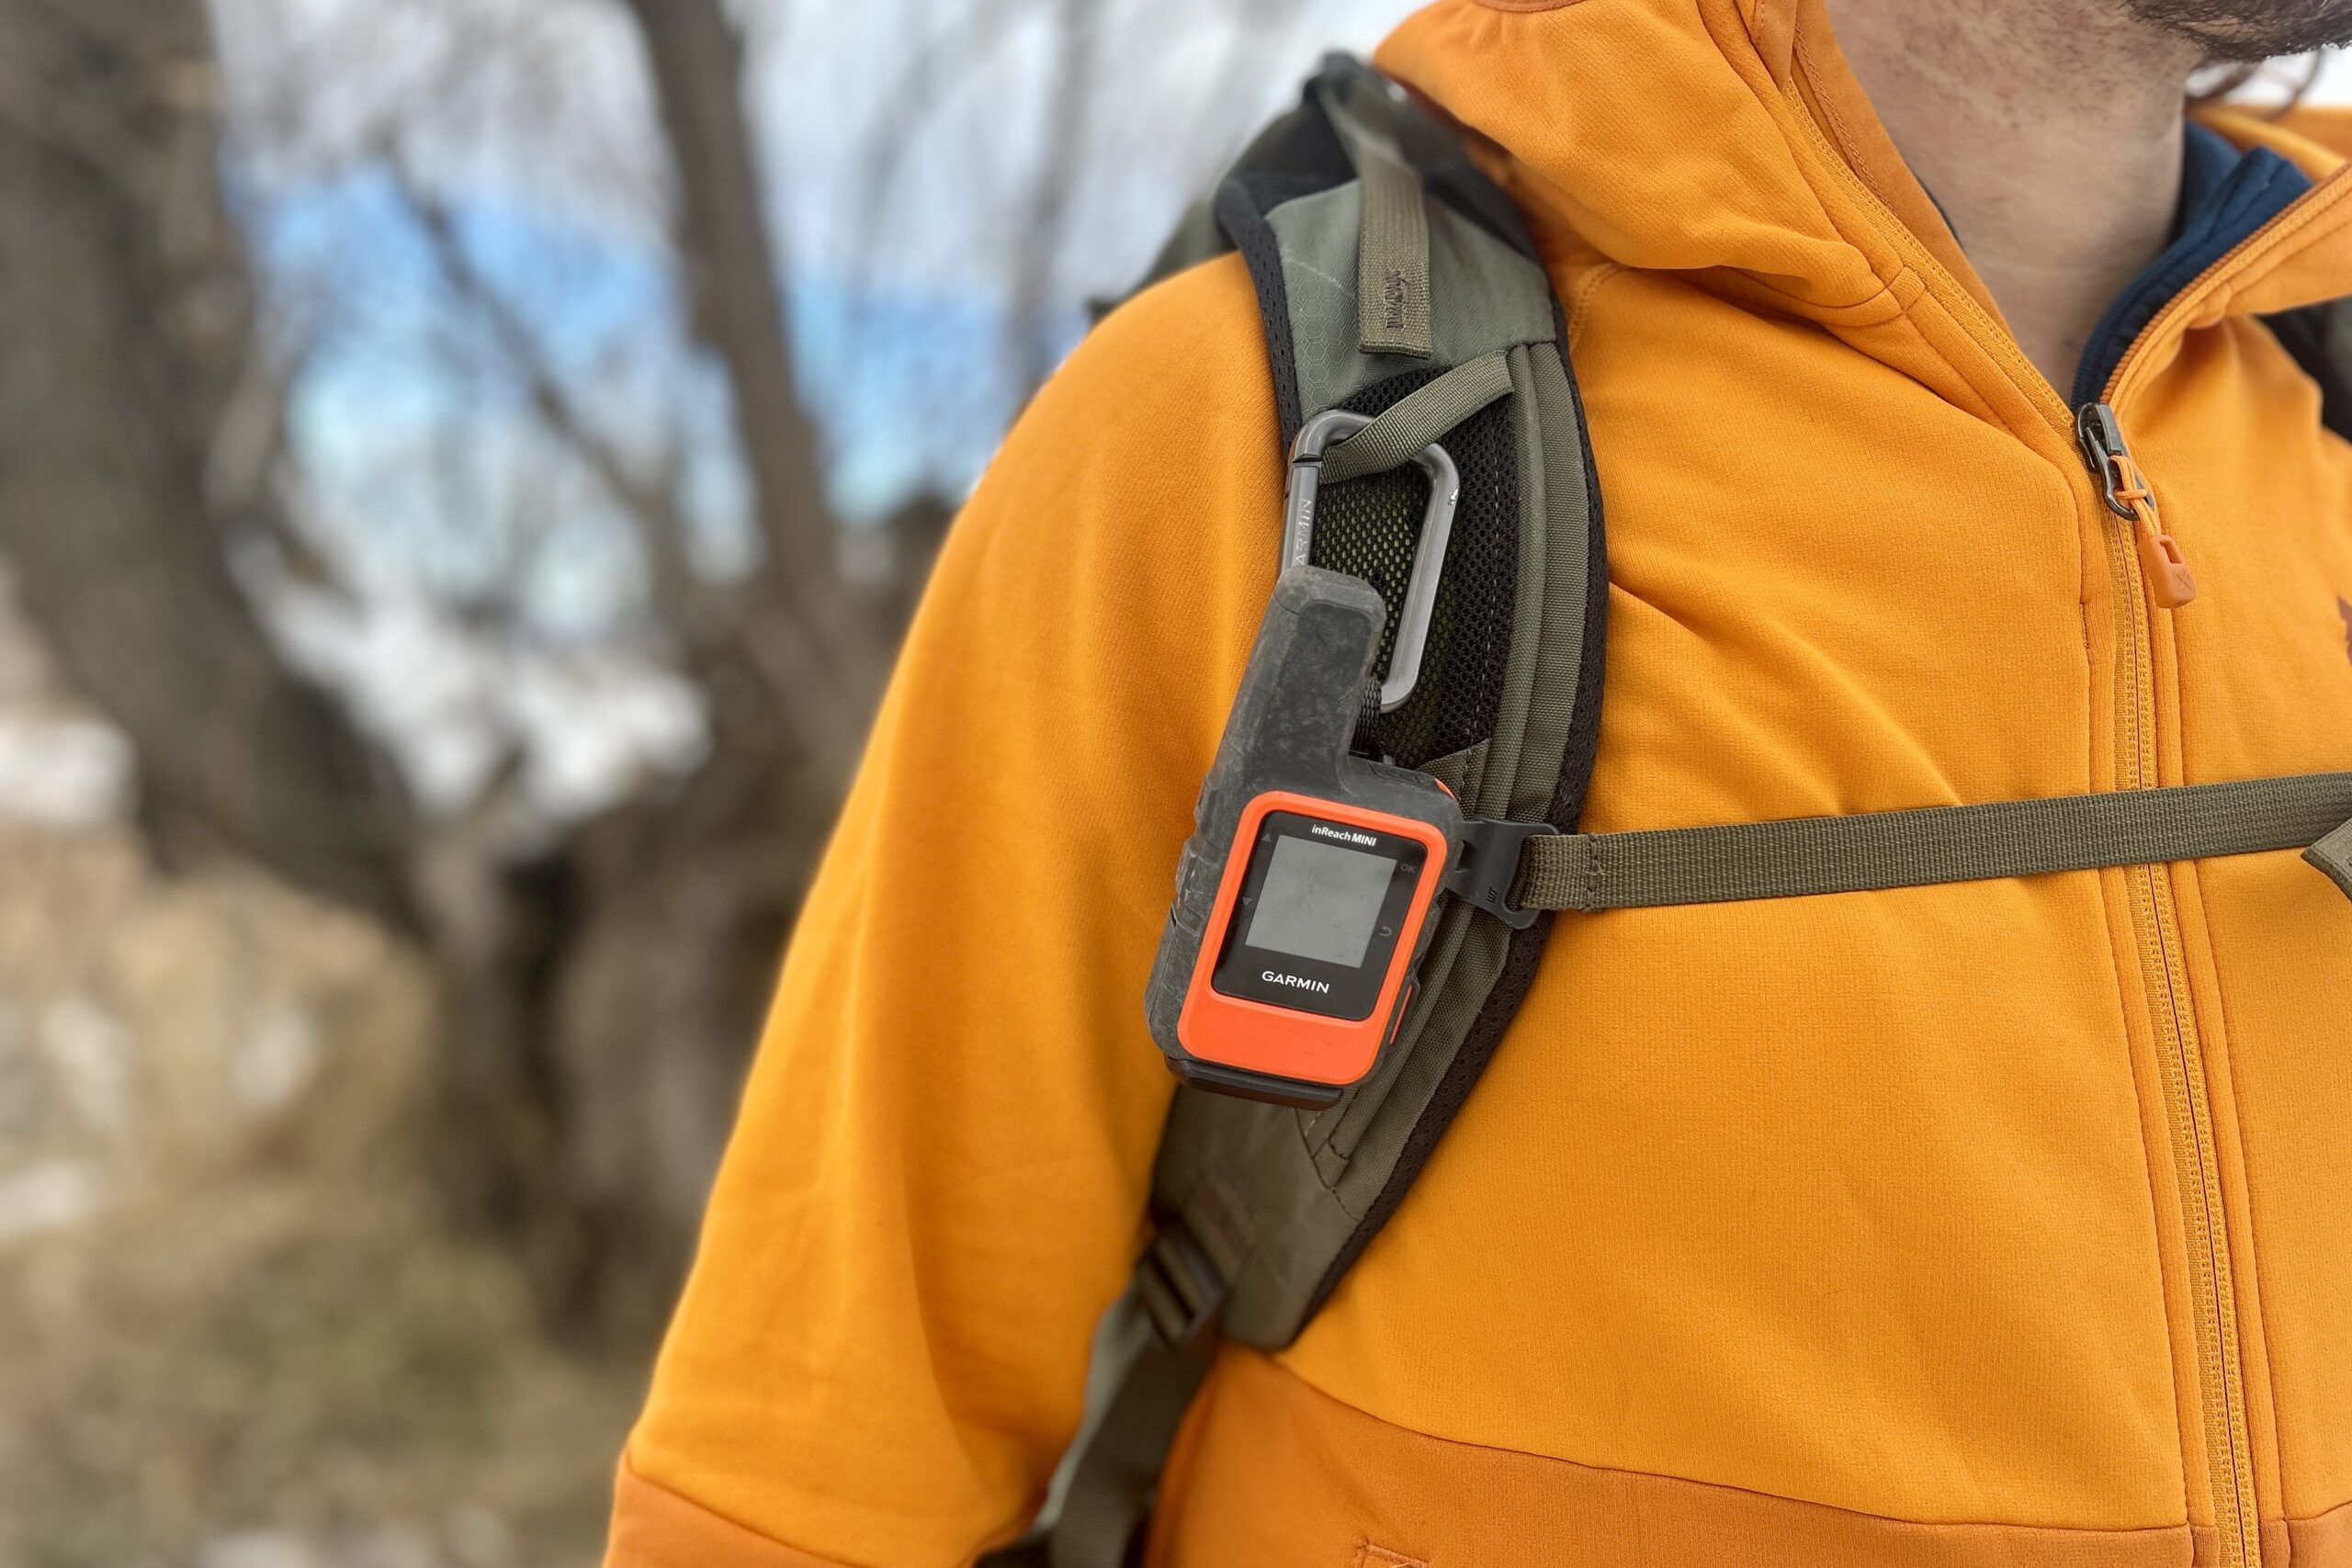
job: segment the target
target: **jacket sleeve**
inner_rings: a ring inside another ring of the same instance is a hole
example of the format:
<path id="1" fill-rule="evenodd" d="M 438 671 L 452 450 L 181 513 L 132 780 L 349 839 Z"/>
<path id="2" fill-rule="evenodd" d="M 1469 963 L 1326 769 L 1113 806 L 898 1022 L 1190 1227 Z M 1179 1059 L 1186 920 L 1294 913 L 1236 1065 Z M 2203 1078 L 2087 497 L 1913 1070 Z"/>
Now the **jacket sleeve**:
<path id="1" fill-rule="evenodd" d="M 954 526 L 795 936 L 684 1292 L 622 1465 L 607 1568 L 946 1568 L 1020 1532 L 1079 1419 L 1089 1339 L 1137 1250 L 1149 1168 L 1172 1084 L 1142 1023 L 1142 995 L 1182 839 L 1274 574 L 1281 479 L 1276 415 L 1256 306 L 1241 263 L 1229 255 L 1153 288 L 1109 319 L 1040 392 Z"/>

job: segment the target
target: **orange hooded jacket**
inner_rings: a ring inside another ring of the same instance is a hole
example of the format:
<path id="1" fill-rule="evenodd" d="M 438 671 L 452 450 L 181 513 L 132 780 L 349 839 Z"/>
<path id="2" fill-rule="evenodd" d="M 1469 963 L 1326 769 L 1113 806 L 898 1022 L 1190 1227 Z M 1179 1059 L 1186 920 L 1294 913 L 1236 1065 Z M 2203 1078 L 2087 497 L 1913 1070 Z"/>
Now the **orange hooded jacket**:
<path id="1" fill-rule="evenodd" d="M 2291 853 L 2155 868 L 1563 919 L 1494 1064 L 1401 1210 L 1302 1339 L 1280 1356 L 1227 1350 L 1181 1439 L 1158 1509 L 1152 1561 L 1177 1568 L 1532 1564 L 2352 1565 L 2352 903 Z M 2177 613 L 2153 606 L 2075 450 L 2067 403 L 2031 366 L 1838 55 L 1817 0 L 1440 0 L 1391 39 L 1379 61 L 1482 137 L 1550 261 L 1608 499 L 1612 588 L 1601 747 L 1586 827 L 1608 832 L 2352 769 L 2352 449 L 2319 428 L 2317 393 L 2257 317 L 2352 292 L 2352 188 L 2319 141 L 2251 118 L 2213 123 L 2301 164 L 2315 186 L 2174 298 L 2133 344 L 2106 389 L 2202 591 Z M 1170 1082 L 1139 1014 L 1175 856 L 1272 581 L 1281 460 L 1261 327 L 1241 262 L 1227 256 L 1155 288 L 1111 318 L 1038 396 L 954 531 L 797 936 L 692 1277 L 621 1472 L 609 1568 L 946 1568 L 1021 1530 L 1077 1421 L 1091 1329 L 1125 1281 Z"/>

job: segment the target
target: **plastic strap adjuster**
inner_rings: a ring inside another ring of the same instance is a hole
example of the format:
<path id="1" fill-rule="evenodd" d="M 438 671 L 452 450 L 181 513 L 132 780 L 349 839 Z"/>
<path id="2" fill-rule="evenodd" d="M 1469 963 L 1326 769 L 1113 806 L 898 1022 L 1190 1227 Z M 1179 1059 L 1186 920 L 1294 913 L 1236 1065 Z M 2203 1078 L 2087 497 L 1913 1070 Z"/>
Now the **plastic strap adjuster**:
<path id="1" fill-rule="evenodd" d="M 1182 1352 L 1194 1348 L 1214 1328 L 1227 1300 L 1228 1287 L 1199 1242 L 1180 1222 L 1159 1230 L 1138 1261 L 1134 1279 L 1135 1291 L 1159 1339 L 1170 1348 Z"/>
<path id="2" fill-rule="evenodd" d="M 1456 858 L 1444 884 L 1444 890 L 1498 919 L 1515 931 L 1531 926 L 1542 911 L 1520 906 L 1513 900 L 1527 844 L 1533 838 L 1557 835 L 1559 829 L 1547 823 L 1466 818 L 1461 825 Z"/>

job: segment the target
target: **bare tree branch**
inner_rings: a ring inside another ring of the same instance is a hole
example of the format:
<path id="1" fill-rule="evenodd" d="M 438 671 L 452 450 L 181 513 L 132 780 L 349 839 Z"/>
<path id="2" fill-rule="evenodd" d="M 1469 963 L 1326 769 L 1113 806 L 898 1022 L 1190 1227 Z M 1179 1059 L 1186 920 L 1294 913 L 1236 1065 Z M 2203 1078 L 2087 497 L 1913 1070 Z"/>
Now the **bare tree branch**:
<path id="1" fill-rule="evenodd" d="M 677 178 L 677 228 L 697 337 L 728 368 L 739 443 L 751 476 L 765 556 L 761 572 L 776 611 L 757 615 L 748 631 L 780 705 L 798 715 L 797 728 L 824 738 L 820 751 L 847 763 L 888 668 L 889 640 L 842 579 L 836 556 L 836 521 L 824 495 L 815 428 L 796 376 L 775 249 L 769 232 L 757 161 L 742 100 L 742 39 L 718 0 L 625 0 L 639 24 Z"/>
<path id="2" fill-rule="evenodd" d="M 395 177 L 447 285 L 490 334 L 503 362 L 523 383 L 536 413 L 633 525 L 648 561 L 651 598 L 665 628 L 687 649 L 707 652 L 732 640 L 739 610 L 734 595 L 701 579 L 690 567 L 690 524 L 677 502 L 673 473 L 643 478 L 609 438 L 595 427 L 551 367 L 537 336 L 467 250 L 446 205 L 424 186 L 398 153 L 391 156 Z"/>
<path id="3" fill-rule="evenodd" d="M 893 75 L 872 95 L 874 131 L 867 138 L 852 186 L 861 194 L 849 255 L 869 265 L 880 258 L 887 222 L 899 205 L 901 181 L 919 136 L 908 133 L 908 126 L 925 111 L 936 115 L 948 86 L 976 82 L 987 51 L 1014 34 L 1015 13 L 1035 0 L 973 0 L 947 24 L 918 39 L 897 62 Z"/>
<path id="4" fill-rule="evenodd" d="M 1047 97 L 1042 154 L 1031 184 L 1026 221 L 1016 230 L 1012 306 L 1009 317 L 1012 363 L 1023 396 L 1043 382 L 1057 360 L 1049 333 L 1057 269 L 1068 249 L 1072 194 L 1084 162 L 1091 107 L 1097 97 L 1101 0 L 1053 0 L 1054 72 Z"/>

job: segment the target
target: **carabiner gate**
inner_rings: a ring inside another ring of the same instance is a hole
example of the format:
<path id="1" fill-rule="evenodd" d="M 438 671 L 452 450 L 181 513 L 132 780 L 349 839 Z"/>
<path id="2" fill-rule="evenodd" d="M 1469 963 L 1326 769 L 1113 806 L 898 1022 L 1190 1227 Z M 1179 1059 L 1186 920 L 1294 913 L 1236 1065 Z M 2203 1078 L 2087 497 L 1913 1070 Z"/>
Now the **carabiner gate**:
<path id="1" fill-rule="evenodd" d="M 1458 468 L 1442 446 L 1432 443 L 1411 459 L 1429 476 L 1430 493 L 1401 608 L 1388 666 L 1379 691 L 1380 712 L 1391 712 L 1405 705 L 1418 683 L 1460 491 Z M 1293 446 L 1285 502 L 1282 563 L 1284 569 L 1309 564 L 1322 462 L 1327 449 L 1374 423 L 1373 416 L 1334 408 L 1315 416 L 1303 426 Z"/>

